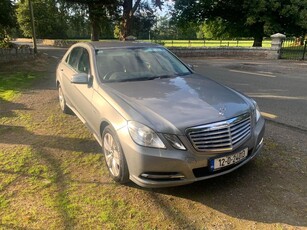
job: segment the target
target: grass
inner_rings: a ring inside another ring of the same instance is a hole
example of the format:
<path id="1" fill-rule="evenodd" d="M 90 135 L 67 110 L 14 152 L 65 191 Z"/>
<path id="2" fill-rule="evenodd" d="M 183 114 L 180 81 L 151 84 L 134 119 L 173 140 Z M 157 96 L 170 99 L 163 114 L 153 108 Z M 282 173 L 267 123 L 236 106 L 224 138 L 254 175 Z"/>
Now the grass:
<path id="1" fill-rule="evenodd" d="M 204 40 L 206 41 L 200 40 L 161 40 L 161 43 L 165 45 L 167 47 L 252 47 L 253 43 L 253 40 Z M 268 40 L 264 40 L 263 43 L 262 47 L 271 47 L 271 41 Z"/>
<path id="2" fill-rule="evenodd" d="M 253 40 L 201 40 L 165 40 L 161 39 L 163 40 L 152 40 L 150 41 L 154 43 L 158 43 L 162 44 L 167 47 L 252 47 L 253 43 Z M 266 48 L 270 48 L 271 46 L 271 40 L 264 40 L 262 46 L 262 47 Z M 71 39 L 67 41 L 80 41 L 87 42 L 91 40 L 85 39 L 79 39 L 73 40 L 75 39 Z M 103 39 L 99 41 L 114 41 L 117 39 Z M 149 40 L 143 39 L 140 41 L 149 42 Z"/>
<path id="3" fill-rule="evenodd" d="M 16 98 L 22 90 L 27 88 L 28 87 L 33 83 L 35 79 L 39 78 L 39 75 L 31 73 L 25 72 L 18 72 L 14 73 L 4 73 L 0 74 L 0 100 L 9 101 L 11 101 Z"/>

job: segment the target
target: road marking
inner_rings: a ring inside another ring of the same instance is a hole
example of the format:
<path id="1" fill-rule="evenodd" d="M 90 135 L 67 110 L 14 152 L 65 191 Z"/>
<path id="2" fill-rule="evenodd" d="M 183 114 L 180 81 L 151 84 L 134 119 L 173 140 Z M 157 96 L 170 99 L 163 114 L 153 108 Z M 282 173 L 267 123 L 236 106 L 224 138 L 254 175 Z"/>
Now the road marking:
<path id="1" fill-rule="evenodd" d="M 277 77 L 275 75 L 267 74 L 258 73 L 252 72 L 243 71 L 235 70 L 230 70 L 228 71 L 234 72 L 247 74 L 261 76 L 273 78 Z"/>
<path id="2" fill-rule="evenodd" d="M 264 112 L 261 112 L 261 115 L 266 118 L 275 119 L 279 116 L 272 114 Z"/>
<path id="3" fill-rule="evenodd" d="M 46 53 L 42 53 L 47 56 L 49 55 Z"/>
<path id="4" fill-rule="evenodd" d="M 272 72 L 260 71 L 256 71 L 259 73 L 264 74 L 273 75 L 273 73 Z"/>
<path id="5" fill-rule="evenodd" d="M 60 58 L 56 56 L 52 56 L 53 58 L 58 59 Z"/>
<path id="6" fill-rule="evenodd" d="M 295 97 L 289 96 L 275 95 L 263 94 L 259 94 L 255 93 L 257 94 L 248 94 L 250 97 L 261 98 L 279 99 L 288 100 L 307 100 L 307 97 Z"/>
<path id="7" fill-rule="evenodd" d="M 261 65 L 266 64 L 268 63 L 258 62 L 244 62 L 241 64 L 246 65 Z"/>

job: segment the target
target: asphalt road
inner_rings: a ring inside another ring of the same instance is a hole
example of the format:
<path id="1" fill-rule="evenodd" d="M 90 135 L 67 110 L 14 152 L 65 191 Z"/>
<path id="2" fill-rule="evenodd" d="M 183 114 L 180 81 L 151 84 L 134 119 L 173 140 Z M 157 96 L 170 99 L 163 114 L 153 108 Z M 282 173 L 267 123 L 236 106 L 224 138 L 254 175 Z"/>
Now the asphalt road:
<path id="1" fill-rule="evenodd" d="M 259 61 L 253 60 L 221 59 L 186 59 L 183 61 L 194 65 L 195 71 L 237 90 L 251 97 L 256 100 L 265 118 L 274 122 L 302 130 L 307 132 L 307 121 L 306 117 L 307 113 L 307 62 L 283 60 L 263 60 Z"/>
<path id="2" fill-rule="evenodd" d="M 185 58 L 184 62 L 194 65 L 195 71 L 204 75 L 216 81 L 242 92 L 256 100 L 265 118 L 279 124 L 306 132 L 307 130 L 307 62 L 300 61 L 278 60 L 253 60 L 231 59 L 203 59 L 197 58 L 189 59 Z M 59 60 L 63 57 L 67 49 L 61 48 L 50 47 L 39 45 L 38 48 L 39 52 Z"/>

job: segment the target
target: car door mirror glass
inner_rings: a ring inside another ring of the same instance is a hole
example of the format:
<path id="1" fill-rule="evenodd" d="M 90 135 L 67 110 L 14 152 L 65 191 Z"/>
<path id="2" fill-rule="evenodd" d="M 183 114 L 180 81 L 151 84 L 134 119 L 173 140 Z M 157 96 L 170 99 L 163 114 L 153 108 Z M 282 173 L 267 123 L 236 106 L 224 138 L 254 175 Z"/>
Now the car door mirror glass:
<path id="1" fill-rule="evenodd" d="M 71 79 L 71 83 L 76 84 L 87 84 L 89 83 L 89 79 L 88 74 L 84 73 L 76 73 L 78 74 L 74 74 Z"/>

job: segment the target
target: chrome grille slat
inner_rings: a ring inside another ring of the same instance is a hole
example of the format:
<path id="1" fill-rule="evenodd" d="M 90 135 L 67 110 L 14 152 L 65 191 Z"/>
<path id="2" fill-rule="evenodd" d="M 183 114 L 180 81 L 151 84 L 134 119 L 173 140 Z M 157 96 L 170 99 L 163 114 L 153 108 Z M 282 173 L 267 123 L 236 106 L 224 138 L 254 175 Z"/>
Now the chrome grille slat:
<path id="1" fill-rule="evenodd" d="M 187 129 L 187 134 L 195 149 L 199 151 L 230 151 L 236 147 L 250 136 L 251 132 L 251 115 L 247 113 L 242 115 L 225 121 L 194 127 Z"/>
<path id="2" fill-rule="evenodd" d="M 226 133 L 228 134 L 221 135 L 207 136 L 194 138 L 192 139 L 196 142 L 200 140 L 207 139 L 217 139 L 227 137 L 229 137 L 229 132 Z"/>
<path id="3" fill-rule="evenodd" d="M 250 118 L 246 118 L 248 119 L 241 120 L 236 123 L 232 123 L 231 122 L 230 127 L 236 126 L 240 124 L 245 122 L 249 122 Z"/>
<path id="4" fill-rule="evenodd" d="M 223 143 L 224 142 L 229 143 L 231 140 L 232 139 L 228 138 L 226 139 L 220 140 L 222 139 L 218 140 L 205 140 L 207 141 L 202 140 L 201 143 L 199 140 L 198 142 L 202 144 L 206 144 L 210 143 L 208 144 L 213 143 Z M 196 143 L 197 145 L 197 142 Z"/>
<path id="5" fill-rule="evenodd" d="M 204 130 L 197 132 L 195 132 L 189 135 L 193 136 L 197 135 L 197 136 L 199 135 L 206 134 L 210 133 L 208 134 L 213 135 L 216 133 L 216 134 L 224 132 L 228 132 L 228 128 L 223 128 L 225 129 L 220 129 L 219 131 L 213 130 Z"/>
<path id="6" fill-rule="evenodd" d="M 246 124 L 246 125 L 240 128 L 233 130 L 231 130 L 231 134 L 234 135 L 249 128 L 249 124 Z"/>
<path id="7" fill-rule="evenodd" d="M 249 122 L 247 121 L 243 121 L 245 122 L 242 122 L 238 124 L 235 126 L 230 126 L 231 131 L 232 130 L 237 129 L 247 124 L 249 124 Z"/>
<path id="8" fill-rule="evenodd" d="M 237 134 L 236 135 L 232 137 L 232 142 L 234 142 L 239 139 L 240 141 L 241 138 L 240 137 L 244 136 L 250 132 L 250 130 L 245 130 L 244 132 Z"/>
<path id="9" fill-rule="evenodd" d="M 216 135 L 221 134 L 227 133 L 228 135 L 229 131 L 228 129 L 224 131 L 215 132 L 211 132 L 206 134 L 207 133 L 203 133 L 195 136 L 199 137 L 207 137 Z M 191 137 L 193 137 L 196 135 L 191 135 Z"/>
<path id="10" fill-rule="evenodd" d="M 200 145 L 198 146 L 202 148 L 211 147 L 209 148 L 218 147 L 223 147 L 227 145 L 225 144 L 216 144 L 212 145 Z M 228 145 L 230 145 L 229 143 Z"/>

